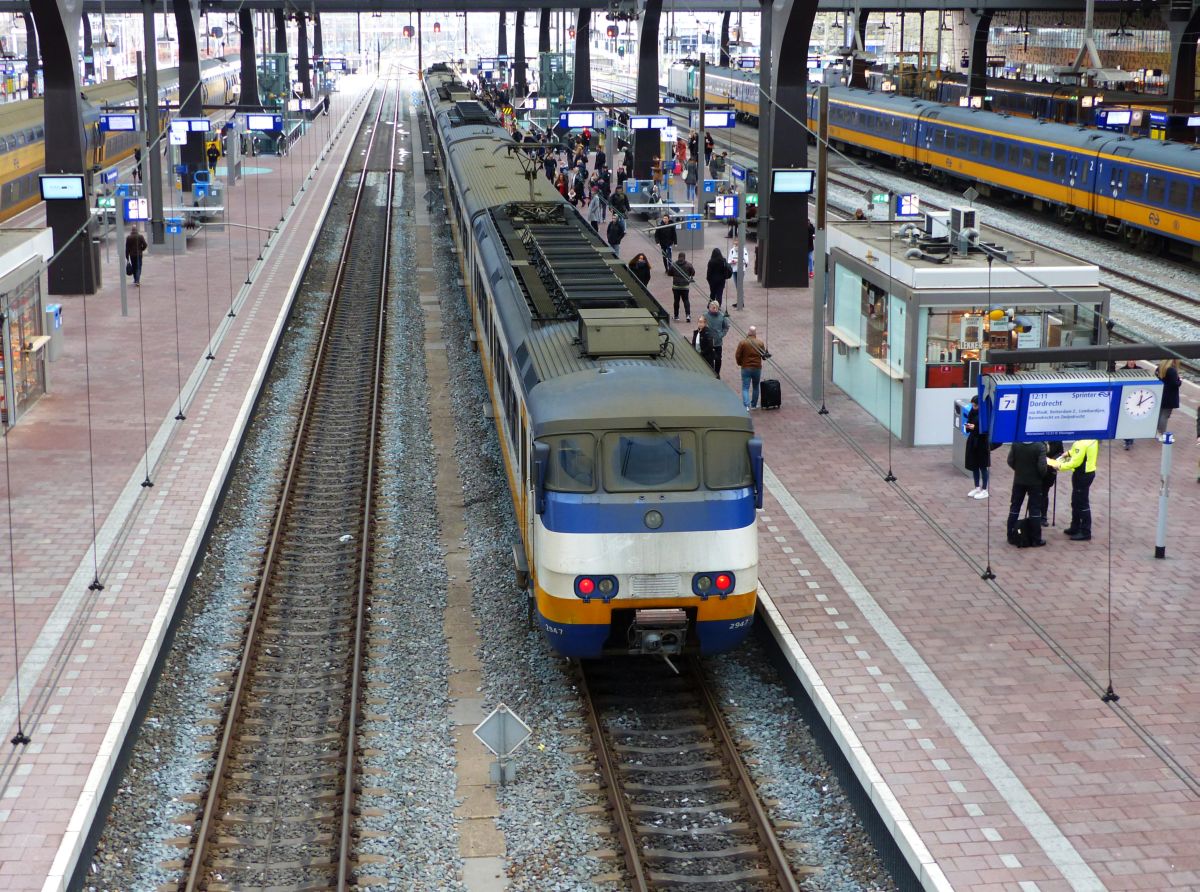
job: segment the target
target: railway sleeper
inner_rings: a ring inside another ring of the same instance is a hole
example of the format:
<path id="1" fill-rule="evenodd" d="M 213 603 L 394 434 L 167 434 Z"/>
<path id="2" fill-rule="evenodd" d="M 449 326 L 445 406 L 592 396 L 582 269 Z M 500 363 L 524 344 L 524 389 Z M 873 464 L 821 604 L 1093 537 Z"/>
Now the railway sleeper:
<path id="1" fill-rule="evenodd" d="M 705 815 L 715 812 L 745 811 L 744 804 L 736 800 L 727 800 L 722 802 L 703 804 L 692 806 L 680 806 L 674 807 L 637 804 L 629 804 L 630 813 L 645 814 L 676 815 Z M 721 829 L 728 830 L 728 826 Z"/>
<path id="2" fill-rule="evenodd" d="M 733 822 L 717 827 L 666 828 L 642 824 L 636 826 L 635 831 L 642 836 L 708 836 L 731 835 L 744 832 L 750 832 L 750 825 L 746 822 Z"/>
<path id="3" fill-rule="evenodd" d="M 276 846 L 300 846 L 318 844 L 330 844 L 334 838 L 333 833 L 318 833 L 281 838 L 275 837 L 258 839 L 220 835 L 214 841 L 214 845 L 219 849 L 240 848 L 260 848 Z"/>
<path id="4" fill-rule="evenodd" d="M 716 749 L 716 744 L 711 741 L 697 741 L 692 743 L 657 747 L 643 746 L 637 746 L 614 743 L 612 748 L 614 752 L 623 753 L 650 754 L 673 754 L 698 751 L 710 751 Z"/>
<path id="5" fill-rule="evenodd" d="M 327 856 L 317 856 L 312 858 L 300 861 L 262 862 L 248 864 L 231 859 L 214 859 L 211 863 L 212 869 L 237 869 L 243 872 L 258 871 L 304 870 L 316 867 L 327 868 L 334 866 L 333 859 Z"/>
<path id="6" fill-rule="evenodd" d="M 712 789 L 727 789 L 734 786 L 733 781 L 726 779 L 714 779 L 712 780 L 670 785 L 665 785 L 638 783 L 627 783 L 623 785 L 623 789 L 628 792 L 654 792 L 658 793 L 677 792 L 685 792 Z"/>
<path id="7" fill-rule="evenodd" d="M 644 859 L 676 860 L 705 859 L 749 857 L 761 857 L 761 852 L 757 846 L 751 845 L 739 845 L 721 849 L 707 850 L 687 850 L 643 849 L 641 854 Z"/>
<path id="8" fill-rule="evenodd" d="M 636 728 L 618 727 L 614 728 L 610 726 L 609 730 L 614 736 L 671 735 L 702 733 L 708 733 L 709 729 L 707 725 L 700 724 L 663 728 Z"/>
<path id="9" fill-rule="evenodd" d="M 768 870 L 760 868 L 753 869 L 717 875 L 689 875 L 650 871 L 649 878 L 656 884 L 662 886 L 690 885 L 697 884 L 719 886 L 755 880 L 766 880 L 771 878 L 772 874 Z"/>
<path id="10" fill-rule="evenodd" d="M 621 764 L 617 766 L 617 770 L 623 773 L 681 773 L 719 769 L 725 764 L 718 760 L 706 760 L 706 761 L 675 765 L 661 766 L 649 766 L 637 764 Z"/>

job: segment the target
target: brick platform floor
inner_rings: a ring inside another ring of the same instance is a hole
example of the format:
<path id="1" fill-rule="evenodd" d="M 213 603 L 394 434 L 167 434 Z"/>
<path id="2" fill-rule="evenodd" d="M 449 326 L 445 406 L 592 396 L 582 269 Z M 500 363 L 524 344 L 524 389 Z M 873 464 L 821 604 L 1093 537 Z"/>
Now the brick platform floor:
<path id="1" fill-rule="evenodd" d="M 366 79 L 356 79 L 334 97 L 333 106 L 285 156 L 246 158 L 246 177 L 225 192 L 226 219 L 239 225 L 205 231 L 189 242 L 186 255 L 176 257 L 153 245 L 145 260 L 141 289 L 129 288 L 129 317 L 120 315 L 119 280 L 124 264 L 118 245 L 104 250 L 104 288 L 95 295 L 54 297 L 64 305 L 65 351 L 50 367 L 50 390 L 6 437 L 6 476 L 0 482 L 14 547 L 0 546 L 2 726 L 7 740 L 17 731 L 14 659 L 20 662 L 21 724 L 32 743 L 6 747 L 0 760 L 0 889 L 61 889 L 72 869 L 220 489 L 298 281 L 365 106 Z M 260 264 L 259 248 L 284 211 L 290 213 Z M 333 145 L 290 210 L 291 202 L 329 139 Z M 98 574 L 104 589 L 88 588 Z"/>
<path id="2" fill-rule="evenodd" d="M 1103 452 L 1092 499 L 1095 522 L 1092 542 L 1073 543 L 1060 533 L 1069 519 L 1070 476 L 1062 475 L 1057 517 L 1046 548 L 1018 550 L 1004 543 L 1011 476 L 1004 447 L 993 454 L 991 500 L 967 499 L 971 479 L 952 467 L 949 447 L 891 448 L 885 430 L 832 384 L 826 384 L 827 416 L 809 396 L 811 291 L 802 288 L 763 290 L 751 281 L 724 348 L 724 381 L 741 388 L 732 353 L 746 326 L 756 323 L 774 355 L 763 375 L 783 381 L 783 409 L 753 413 L 769 469 L 767 505 L 761 515 L 761 582 L 780 637 L 877 804 L 898 830 L 902 847 L 928 887 L 1023 890 L 1200 888 L 1200 617 L 1195 609 L 1200 575 L 1200 484 L 1196 484 L 1195 388 L 1185 387 L 1185 407 L 1171 419 L 1176 438 L 1166 561 L 1153 559 L 1161 447 L 1154 440 Z M 623 260 L 645 250 L 653 263 L 652 291 L 669 308 L 671 286 L 639 221 L 620 247 Z M 702 272 L 712 247 L 728 248 L 723 227 L 709 227 L 706 246 L 691 257 L 701 282 L 693 291 L 693 320 L 707 295 Z M 1120 702 L 1102 702 L 1110 676 Z M 988 562 L 997 576 L 992 584 L 979 578 Z M 884 482 L 889 466 L 898 480 Z"/>

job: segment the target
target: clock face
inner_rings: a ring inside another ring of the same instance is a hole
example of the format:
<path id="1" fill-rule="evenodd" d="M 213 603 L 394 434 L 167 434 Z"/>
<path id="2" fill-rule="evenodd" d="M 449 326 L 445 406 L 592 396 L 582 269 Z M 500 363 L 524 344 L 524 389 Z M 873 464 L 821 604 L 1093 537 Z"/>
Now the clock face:
<path id="1" fill-rule="evenodd" d="M 1157 399 L 1154 391 L 1147 389 L 1138 388 L 1126 393 L 1124 404 L 1127 415 L 1137 418 L 1145 416 L 1155 409 Z"/>

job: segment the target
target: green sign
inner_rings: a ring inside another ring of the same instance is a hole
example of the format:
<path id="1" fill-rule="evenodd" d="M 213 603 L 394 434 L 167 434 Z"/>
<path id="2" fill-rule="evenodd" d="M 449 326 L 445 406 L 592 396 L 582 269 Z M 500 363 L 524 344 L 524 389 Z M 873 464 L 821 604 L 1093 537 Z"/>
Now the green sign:
<path id="1" fill-rule="evenodd" d="M 876 192 L 871 194 L 871 202 L 874 204 L 881 204 L 885 205 L 889 203 L 889 194 L 885 192 Z"/>

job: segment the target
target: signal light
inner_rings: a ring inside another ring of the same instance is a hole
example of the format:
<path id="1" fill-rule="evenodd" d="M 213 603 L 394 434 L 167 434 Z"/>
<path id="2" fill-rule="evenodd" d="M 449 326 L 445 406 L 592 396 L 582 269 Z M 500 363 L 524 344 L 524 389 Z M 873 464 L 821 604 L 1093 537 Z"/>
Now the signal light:
<path id="1" fill-rule="evenodd" d="M 415 35 L 415 30 L 414 26 L 410 25 L 404 25 L 402 31 L 402 33 L 405 38 L 412 39 Z"/>
<path id="2" fill-rule="evenodd" d="M 440 22 L 435 22 L 433 26 L 433 33 L 437 34 L 441 32 L 441 27 Z"/>
<path id="3" fill-rule="evenodd" d="M 576 30 L 574 26 L 568 27 L 568 34 L 571 39 L 575 38 L 576 34 Z"/>
<path id="4" fill-rule="evenodd" d="M 606 604 L 616 596 L 619 588 L 617 577 L 610 575 L 600 576 L 579 576 L 574 579 L 574 593 L 587 604 L 593 597 L 600 597 Z"/>
<path id="5" fill-rule="evenodd" d="M 616 38 L 618 35 L 618 30 L 615 25 L 611 25 L 606 27 L 606 34 L 608 38 Z"/>
<path id="6" fill-rule="evenodd" d="M 595 582 L 590 578 L 584 577 L 578 581 L 577 588 L 581 594 L 590 595 L 595 591 Z"/>
<path id="7" fill-rule="evenodd" d="M 727 591 L 731 586 L 731 580 L 729 576 L 725 574 L 719 574 L 715 580 L 715 585 L 719 591 Z"/>
<path id="8" fill-rule="evenodd" d="M 698 573 L 693 576 L 692 583 L 692 591 L 703 600 L 714 594 L 723 599 L 734 591 L 735 579 L 733 572 L 721 571 L 714 573 Z"/>

